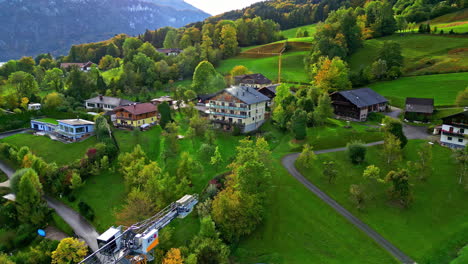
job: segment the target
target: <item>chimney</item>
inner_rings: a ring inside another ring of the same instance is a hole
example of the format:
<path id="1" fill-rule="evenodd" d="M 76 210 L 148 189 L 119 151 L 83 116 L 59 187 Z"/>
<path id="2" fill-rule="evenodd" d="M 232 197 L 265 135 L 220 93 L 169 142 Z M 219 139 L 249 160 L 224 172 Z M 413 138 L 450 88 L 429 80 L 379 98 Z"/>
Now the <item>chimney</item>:
<path id="1" fill-rule="evenodd" d="M 99 95 L 100 102 L 101 101 L 103 100 L 103 96 L 101 95 Z"/>

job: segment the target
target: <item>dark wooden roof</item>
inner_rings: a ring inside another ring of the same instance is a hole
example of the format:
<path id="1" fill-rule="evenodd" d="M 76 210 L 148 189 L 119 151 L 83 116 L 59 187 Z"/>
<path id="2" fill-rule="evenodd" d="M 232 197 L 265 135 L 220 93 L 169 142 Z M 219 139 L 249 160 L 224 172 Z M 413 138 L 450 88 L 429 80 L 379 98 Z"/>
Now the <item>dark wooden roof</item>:
<path id="1" fill-rule="evenodd" d="M 434 99 L 430 98 L 415 98 L 410 97 L 406 98 L 406 106 L 405 108 L 406 112 L 421 113 L 428 113 L 432 114 L 434 110 Z"/>
<path id="2" fill-rule="evenodd" d="M 353 104 L 360 108 L 369 106 L 389 102 L 386 98 L 369 88 L 362 88 L 358 89 L 342 91 L 337 92 Z"/>

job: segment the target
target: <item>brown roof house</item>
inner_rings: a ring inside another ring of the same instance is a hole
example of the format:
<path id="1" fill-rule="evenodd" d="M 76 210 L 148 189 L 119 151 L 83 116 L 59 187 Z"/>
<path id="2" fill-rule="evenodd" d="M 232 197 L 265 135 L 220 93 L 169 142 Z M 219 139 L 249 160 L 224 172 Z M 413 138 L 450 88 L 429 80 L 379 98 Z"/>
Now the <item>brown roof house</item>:
<path id="1" fill-rule="evenodd" d="M 369 88 L 361 88 L 359 89 L 349 90 L 336 92 L 331 95 L 332 104 L 334 108 L 334 112 L 337 116 L 345 118 L 359 121 L 363 121 L 367 120 L 368 114 L 372 112 L 381 112 L 386 110 L 388 102 L 386 98 Z"/>
<path id="2" fill-rule="evenodd" d="M 407 99 L 406 97 L 405 110 L 405 119 L 413 121 L 422 121 L 427 122 L 431 117 L 434 111 L 434 99 L 430 98 L 416 98 L 408 97 Z"/>
<path id="3" fill-rule="evenodd" d="M 262 74 L 259 73 L 255 74 L 250 74 L 235 76 L 234 79 L 235 85 L 239 85 L 239 86 L 256 88 L 257 89 L 268 86 L 272 84 L 272 83 L 273 82 Z"/>
<path id="4" fill-rule="evenodd" d="M 117 107 L 113 111 L 116 115 L 116 125 L 119 127 L 134 128 L 138 127 L 142 128 L 151 126 L 156 124 L 157 120 L 157 110 L 156 106 L 151 103 L 136 103 L 130 105 Z"/>
<path id="5" fill-rule="evenodd" d="M 85 63 L 62 63 L 60 64 L 60 68 L 67 70 L 68 70 L 73 67 L 77 67 L 79 69 L 84 72 L 87 72 L 92 69 L 91 68 L 94 63 L 93 63 L 89 61 Z"/>

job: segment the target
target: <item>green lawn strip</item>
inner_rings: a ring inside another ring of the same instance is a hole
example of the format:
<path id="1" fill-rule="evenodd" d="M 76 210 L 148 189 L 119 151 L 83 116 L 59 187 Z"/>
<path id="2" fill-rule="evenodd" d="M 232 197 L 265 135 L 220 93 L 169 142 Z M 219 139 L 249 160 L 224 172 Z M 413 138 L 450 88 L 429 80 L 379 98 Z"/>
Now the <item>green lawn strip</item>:
<path id="1" fill-rule="evenodd" d="M 40 122 L 52 124 L 56 125 L 58 124 L 57 119 L 51 118 L 42 118 L 38 119 L 35 119 L 35 121 L 39 121 Z"/>
<path id="2" fill-rule="evenodd" d="M 44 136 L 36 136 L 29 134 L 17 134 L 0 140 L 0 142 L 5 142 L 16 146 L 19 148 L 23 146 L 29 147 L 34 154 L 43 158 L 47 163 L 55 162 L 59 165 L 64 165 L 69 164 L 75 160 L 81 158 L 86 153 L 87 149 L 92 147 L 97 144 L 96 138 L 92 137 L 80 142 L 66 144 L 61 142 L 52 140 L 48 137 Z"/>
<path id="3" fill-rule="evenodd" d="M 468 47 L 468 38 L 464 37 L 451 36 L 447 35 L 442 36 L 438 35 L 412 34 L 395 34 L 391 36 L 381 38 L 366 40 L 363 47 L 349 57 L 349 65 L 352 71 L 356 72 L 372 64 L 377 58 L 379 48 L 383 45 L 383 41 L 392 40 L 400 44 L 402 48 L 402 54 L 405 58 L 404 65 L 404 72 L 408 75 L 421 75 L 435 73 L 466 71 L 468 70 L 468 53 L 465 51 L 457 52 L 453 52 L 454 50 Z"/>
<path id="4" fill-rule="evenodd" d="M 267 77 L 274 81 L 278 80 L 278 56 L 274 56 L 261 58 L 246 58 L 240 56 L 221 61 L 217 69 L 221 74 L 228 74 L 232 69 L 234 67 L 238 65 L 245 65 L 250 71 L 264 74 Z M 309 78 L 305 71 L 303 60 L 308 53 L 307 51 L 300 51 L 298 52 L 287 52 L 282 57 L 282 81 L 305 82 L 309 82 Z"/>
<path id="5" fill-rule="evenodd" d="M 456 173 L 456 167 L 451 156 L 451 150 L 434 144 L 433 153 L 433 173 L 425 183 L 412 177 L 411 181 L 414 197 L 414 204 L 408 209 L 402 209 L 389 203 L 386 192 L 388 185 L 377 183 L 373 184 L 367 188 L 367 192 L 373 196 L 367 200 L 367 208 L 362 212 L 358 211 L 349 199 L 349 185 L 363 183 L 362 172 L 367 165 L 374 164 L 378 166 L 383 170 L 382 175 L 386 174 L 389 170 L 385 165 L 381 153 L 381 146 L 368 148 L 365 165 L 352 165 L 345 152 L 333 153 L 319 155 L 312 169 L 305 169 L 299 166 L 299 170 L 313 183 L 354 214 L 403 251 L 418 261 L 429 255 L 443 244 L 445 239 L 449 238 L 466 225 L 466 220 L 468 216 L 468 206 L 465 202 L 466 195 L 461 186 L 457 184 Z M 337 163 L 338 175 L 335 184 L 328 184 L 327 180 L 322 175 L 322 161 L 333 160 Z M 417 149 L 420 144 L 427 144 L 427 141 L 411 140 L 405 150 L 405 161 L 398 166 L 404 167 L 406 161 L 415 161 L 417 157 Z"/>
<path id="6" fill-rule="evenodd" d="M 464 73 L 459 73 L 443 74 L 419 76 L 405 77 L 391 81 L 387 81 L 370 84 L 369 87 L 373 89 L 380 94 L 390 99 L 392 105 L 393 105 L 403 108 L 406 97 L 434 98 L 434 104 L 437 106 L 450 105 L 454 105 L 457 94 L 466 88 L 468 77 L 468 72 Z"/>

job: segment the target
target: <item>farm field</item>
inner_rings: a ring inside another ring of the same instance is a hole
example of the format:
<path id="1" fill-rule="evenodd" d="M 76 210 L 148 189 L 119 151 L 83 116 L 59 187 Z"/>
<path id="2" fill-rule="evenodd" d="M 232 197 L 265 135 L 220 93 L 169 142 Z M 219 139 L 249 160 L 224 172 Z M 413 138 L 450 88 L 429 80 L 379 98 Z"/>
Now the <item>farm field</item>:
<path id="1" fill-rule="evenodd" d="M 378 55 L 378 51 L 384 41 L 392 40 L 398 42 L 402 48 L 402 54 L 405 58 L 403 71 L 405 75 L 418 75 L 455 72 L 468 71 L 468 37 L 443 35 L 401 34 L 393 34 L 395 35 L 376 39 L 366 40 L 363 47 L 349 57 L 349 65 L 352 71 L 356 72 L 372 64 Z"/>
<path id="2" fill-rule="evenodd" d="M 350 162 L 345 152 L 320 154 L 311 169 L 306 169 L 300 166 L 297 167 L 306 177 L 342 205 L 373 228 L 387 239 L 413 258 L 419 263 L 447 263 L 455 257 L 454 253 L 463 246 L 468 236 L 468 226 L 465 220 L 468 216 L 468 205 L 464 202 L 466 198 L 466 193 L 457 181 L 456 167 L 451 157 L 451 150 L 434 144 L 433 151 L 433 170 L 427 181 L 422 181 L 413 177 L 410 180 L 414 198 L 414 202 L 409 209 L 404 209 L 389 202 L 386 191 L 389 185 L 375 182 L 367 184 L 366 193 L 371 196 L 366 200 L 366 208 L 359 212 L 349 199 L 349 188 L 351 184 L 363 184 L 362 172 L 366 166 L 373 164 L 381 168 L 381 178 L 391 169 L 386 166 L 381 153 L 381 146 L 369 147 L 364 164 L 354 165 Z M 416 161 L 418 147 L 428 142 L 420 140 L 410 140 L 404 151 L 405 160 L 397 167 L 405 167 L 406 161 Z M 334 160 L 337 164 L 338 176 L 335 183 L 329 184 L 327 180 L 322 174 L 322 161 Z M 454 245 L 457 239 L 463 237 L 461 245 Z"/>
<path id="3" fill-rule="evenodd" d="M 390 100 L 392 105 L 399 107 L 403 107 L 405 102 L 406 97 L 413 97 L 434 98 L 435 102 L 435 106 L 448 105 L 454 105 L 456 96 L 458 92 L 464 90 L 467 86 L 468 72 L 464 73 L 459 73 L 443 74 L 419 76 L 403 77 L 393 81 L 387 81 L 370 84 L 369 87 L 373 89 Z"/>
<path id="4" fill-rule="evenodd" d="M 47 163 L 56 162 L 59 166 L 68 164 L 85 155 L 87 149 L 98 143 L 95 137 L 88 138 L 84 141 L 75 143 L 67 144 L 58 141 L 54 141 L 45 136 L 35 136 L 31 134 L 18 134 L 0 140 L 0 142 L 5 142 L 16 146 L 19 148 L 23 146 L 29 147 L 34 154 L 43 158 Z"/>
<path id="5" fill-rule="evenodd" d="M 264 74 L 265 76 L 274 81 L 278 80 L 278 56 L 265 57 L 261 58 L 248 58 L 237 56 L 237 57 L 221 61 L 220 65 L 216 69 L 221 73 L 225 75 L 229 73 L 232 68 L 238 65 L 245 65 L 250 71 Z M 283 55 L 282 68 L 282 81 L 289 82 L 287 81 L 298 82 L 309 82 L 309 78 L 305 71 L 304 67 L 303 58 L 309 53 L 306 51 L 300 51 L 298 52 L 288 52 Z"/>

